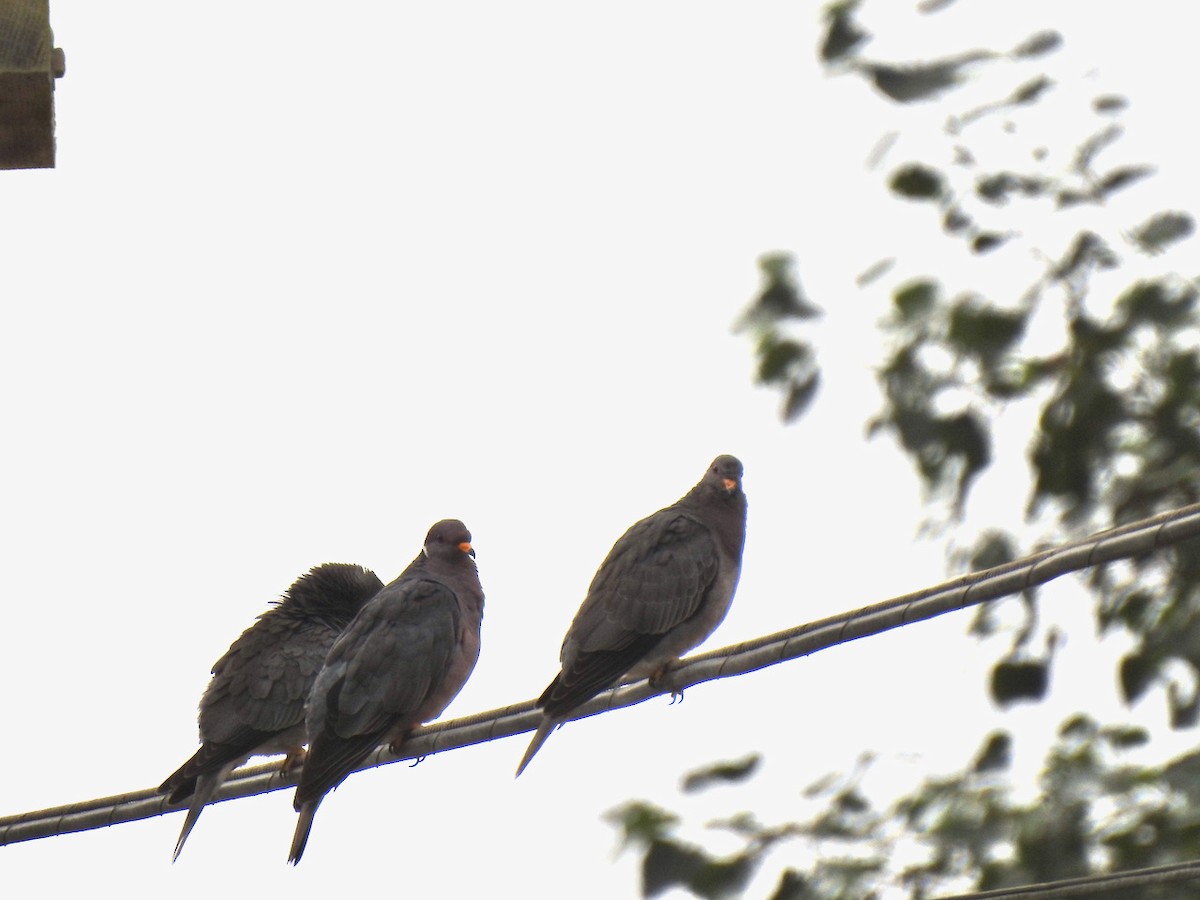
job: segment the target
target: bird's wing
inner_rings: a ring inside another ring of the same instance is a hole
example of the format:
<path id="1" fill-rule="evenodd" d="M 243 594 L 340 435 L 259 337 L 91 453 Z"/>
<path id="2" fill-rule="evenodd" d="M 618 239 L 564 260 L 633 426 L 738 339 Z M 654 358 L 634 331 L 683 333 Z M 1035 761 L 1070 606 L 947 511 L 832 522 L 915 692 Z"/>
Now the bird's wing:
<path id="1" fill-rule="evenodd" d="M 718 574 L 719 558 L 716 544 L 707 526 L 685 512 L 669 508 L 636 523 L 616 543 L 592 580 L 589 592 L 564 640 L 561 672 L 540 699 L 544 709 L 551 716 L 580 704 L 612 684 L 654 649 L 667 633 L 697 614 Z"/>
<path id="2" fill-rule="evenodd" d="M 387 589 L 364 609 L 334 646 L 314 688 L 310 724 L 311 744 L 297 798 L 297 805 L 320 796 L 340 783 L 388 733 L 420 723 L 430 700 L 442 687 L 459 641 L 459 610 L 454 592 L 439 582 L 413 579 Z"/>
<path id="3" fill-rule="evenodd" d="M 322 622 L 274 622 L 264 618 L 233 645 L 213 668 L 214 678 L 201 703 L 200 725 L 203 740 L 221 743 L 233 742 L 236 736 L 250 730 L 269 734 L 287 729 L 303 721 L 307 696 L 337 635 L 337 630 Z"/>

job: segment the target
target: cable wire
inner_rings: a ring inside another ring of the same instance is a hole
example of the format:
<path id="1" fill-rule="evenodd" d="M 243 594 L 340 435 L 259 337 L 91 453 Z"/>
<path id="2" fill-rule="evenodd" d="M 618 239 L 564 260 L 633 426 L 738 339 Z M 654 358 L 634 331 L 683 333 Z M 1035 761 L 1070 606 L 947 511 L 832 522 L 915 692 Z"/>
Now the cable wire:
<path id="1" fill-rule="evenodd" d="M 678 664 L 656 688 L 644 680 L 623 685 L 598 696 L 571 713 L 570 721 L 633 705 L 666 693 L 679 692 L 704 682 L 741 675 L 842 644 L 1044 584 L 1064 574 L 1124 558 L 1140 556 L 1200 535 L 1200 504 L 1193 504 L 1040 552 L 1000 566 L 972 573 L 933 587 L 732 646 L 692 656 Z M 171 804 L 153 788 L 0 818 L 0 846 L 134 821 L 184 809 L 186 804 Z M 356 771 L 534 731 L 542 717 L 532 700 L 417 729 L 397 755 L 386 745 L 377 748 Z M 278 762 L 240 768 L 223 784 L 213 803 L 294 787 L 299 772 L 282 773 Z"/>
<path id="2" fill-rule="evenodd" d="M 1200 880 L 1200 861 L 1186 862 L 1106 874 L 1082 877 L 1010 888 L 1004 888 L 942 897 L 937 900 L 1058 900 L 1062 898 L 1092 897 L 1098 894 L 1144 887 Z"/>

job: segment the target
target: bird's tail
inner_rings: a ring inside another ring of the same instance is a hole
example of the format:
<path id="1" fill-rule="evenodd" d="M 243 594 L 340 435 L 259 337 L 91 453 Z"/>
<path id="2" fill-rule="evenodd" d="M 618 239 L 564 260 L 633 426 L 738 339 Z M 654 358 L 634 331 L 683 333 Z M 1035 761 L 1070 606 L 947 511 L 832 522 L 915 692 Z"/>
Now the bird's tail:
<path id="1" fill-rule="evenodd" d="M 172 862 L 177 861 L 188 838 L 206 804 L 210 801 L 233 766 L 228 766 L 214 773 L 207 774 L 197 777 L 194 790 L 190 798 L 188 811 L 174 850 Z"/>
<path id="2" fill-rule="evenodd" d="M 299 811 L 299 818 L 296 826 L 288 860 L 290 864 L 297 865 L 301 859 L 304 852 L 315 815 L 322 798 L 302 803 Z"/>
<path id="3" fill-rule="evenodd" d="M 517 769 L 515 777 L 519 777 L 548 738 L 559 722 L 544 715 Z"/>

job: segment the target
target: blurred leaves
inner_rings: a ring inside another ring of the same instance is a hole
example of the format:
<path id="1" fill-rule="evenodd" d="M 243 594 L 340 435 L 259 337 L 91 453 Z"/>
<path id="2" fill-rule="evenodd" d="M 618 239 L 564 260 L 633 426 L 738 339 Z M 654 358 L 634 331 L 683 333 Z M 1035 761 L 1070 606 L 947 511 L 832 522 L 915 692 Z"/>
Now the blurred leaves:
<path id="1" fill-rule="evenodd" d="M 844 57 L 856 49 L 870 37 L 859 26 L 852 16 L 858 4 L 855 0 L 846 0 L 828 6 L 825 11 L 826 23 L 826 36 L 822 44 L 820 55 L 824 63 L 832 63 Z"/>
<path id="2" fill-rule="evenodd" d="M 1077 141 L 1052 153 L 1036 133 L 1024 140 L 1029 149 L 1001 163 L 976 123 L 1002 113 L 1005 135 L 1019 135 L 1029 107 L 1053 101 L 1073 113 L 1069 92 L 1050 92 L 1054 78 L 1032 70 L 1064 43 L 1058 32 L 1038 28 L 1009 52 L 980 48 L 930 61 L 864 59 L 870 33 L 858 21 L 859 2 L 830 7 L 829 30 L 855 38 L 840 42 L 836 71 L 857 72 L 892 101 L 929 100 L 986 71 L 998 98 L 946 119 L 941 157 L 908 160 L 892 168 L 886 182 L 893 196 L 936 208 L 929 239 L 945 238 L 983 265 L 1030 255 L 1046 263 L 1022 290 L 997 292 L 984 268 L 976 290 L 944 287 L 949 279 L 930 271 L 892 285 L 889 308 L 878 324 L 887 343 L 877 367 L 882 406 L 867 422 L 868 436 L 890 435 L 913 465 L 933 507 L 963 517 L 971 488 L 995 462 L 998 424 L 1015 416 L 1034 425 L 1025 441 L 1028 484 L 1020 514 L 1047 544 L 1200 500 L 1200 346 L 1196 281 L 1168 271 L 1116 282 L 1131 253 L 1156 255 L 1191 236 L 1196 226 L 1188 212 L 1163 211 L 1123 229 L 1087 212 L 1098 210 L 1119 192 L 1132 192 L 1155 173 L 1152 164 L 1105 161 L 1125 132 L 1119 118 L 1128 100 L 1111 92 L 1090 100 Z M 1100 567 L 1089 574 L 1100 632 L 1122 629 L 1133 641 L 1120 680 L 1122 695 L 1131 703 L 1158 686 L 1166 695 L 1171 720 L 1177 727 L 1200 720 L 1200 619 L 1190 611 L 1200 604 L 1200 562 L 1181 550 L 1121 567 Z M 807 303 L 774 303 L 773 329 L 758 333 L 759 382 L 782 388 L 787 422 L 811 399 L 817 385 L 815 344 L 787 323 Z M 1037 618 L 1036 598 L 1026 596 L 1027 621 L 994 674 L 992 693 L 1000 704 L 1045 696 L 1048 670 L 1018 654 Z M 891 254 L 858 282 L 875 290 L 904 261 Z M 986 536 L 993 550 L 1019 556 L 1020 543 L 995 527 Z M 1060 235 L 1038 246 L 1022 233 L 1025 220 L 1040 234 L 1061 213 Z M 984 608 L 971 628 L 982 637 L 996 632 L 991 608 Z M 891 131 L 872 165 L 897 143 Z M 784 284 L 783 276 L 768 272 L 768 284 Z"/>
<path id="3" fill-rule="evenodd" d="M 979 290 L 944 291 L 935 272 L 904 281 L 893 288 L 891 314 L 880 324 L 891 345 L 878 367 L 883 406 L 868 422 L 868 435 L 892 434 L 915 467 L 931 498 L 961 516 L 971 487 L 993 465 L 995 440 L 992 429 L 1007 406 L 1038 406 L 1028 457 L 1031 481 L 1024 511 L 1031 521 L 1057 513 L 1057 536 L 1104 522 L 1103 510 L 1112 509 L 1114 522 L 1188 501 L 1200 458 L 1182 423 L 1197 425 L 1195 354 L 1182 343 L 1193 314 L 1195 285 L 1172 275 L 1139 281 L 1126 299 L 1094 299 L 1093 283 L 1099 275 L 1122 268 L 1121 242 L 1141 253 L 1156 254 L 1192 234 L 1193 217 L 1177 210 L 1159 213 L 1123 232 L 1092 226 L 1078 209 L 1103 205 L 1118 192 L 1134 190 L 1155 172 L 1148 163 L 1103 164 L 1106 153 L 1123 137 L 1123 126 L 1113 118 L 1125 108 L 1125 98 L 1110 93 L 1090 101 L 1095 124 L 1082 132 L 1072 152 L 1051 155 L 1037 139 L 1019 165 L 985 166 L 970 139 L 973 124 L 997 112 L 1008 116 L 1007 132 L 1016 134 L 1023 109 L 1046 101 L 1055 79 L 1028 70 L 1064 44 L 1059 32 L 1038 28 L 1009 52 L 980 48 L 930 61 L 886 61 L 861 57 L 871 35 L 857 19 L 860 3 L 838 3 L 827 10 L 827 47 L 836 46 L 837 70 L 857 72 L 894 101 L 929 100 L 987 69 L 1000 98 L 947 119 L 946 160 L 911 160 L 892 168 L 886 183 L 896 197 L 937 207 L 936 229 L 979 260 L 1008 259 L 1017 251 L 1047 259 L 1045 272 L 1019 293 L 997 296 L 984 279 Z M 812 306 L 781 273 L 767 271 L 767 286 L 752 313 L 773 326 L 756 331 L 757 381 L 782 390 L 784 421 L 795 421 L 814 397 L 820 378 L 812 335 L 794 327 Z M 1039 224 L 1057 211 L 1070 212 L 1061 243 L 1047 249 L 1031 244 L 1018 227 L 1022 216 Z M 892 257 L 859 282 L 873 285 L 898 264 Z M 1057 342 L 1044 324 L 1033 342 L 1029 324 L 1063 322 Z M 1012 70 L 1013 87 L 1003 89 L 1004 66 Z"/>
<path id="4" fill-rule="evenodd" d="M 1002 731 L 997 731 L 988 736 L 985 743 L 971 764 L 971 771 L 975 773 L 993 772 L 1006 769 L 1011 765 L 1013 740 L 1009 734 Z"/>
<path id="5" fill-rule="evenodd" d="M 913 164 L 903 167 L 894 173 L 890 182 L 891 189 L 904 198 L 919 200 L 938 199 L 944 192 L 944 184 L 942 176 L 934 170 L 922 165 Z"/>
<path id="6" fill-rule="evenodd" d="M 741 760 L 719 763 L 689 773 L 683 778 L 682 789 L 686 794 L 699 791 L 715 785 L 741 782 L 755 773 L 761 761 L 760 754 L 751 754 Z"/>
<path id="7" fill-rule="evenodd" d="M 1038 57 L 1059 49 L 1063 42 L 1062 36 L 1057 32 L 1052 30 L 1046 30 L 1034 34 L 1020 44 L 1011 52 L 1014 57 Z"/>
<path id="8" fill-rule="evenodd" d="M 792 272 L 794 265 L 792 258 L 785 254 L 767 254 L 759 260 L 764 286 L 739 319 L 734 331 L 749 332 L 755 340 L 758 362 L 756 381 L 760 384 L 776 388 L 783 394 L 782 416 L 785 422 L 793 422 L 799 419 L 812 401 L 820 384 L 820 370 L 813 344 L 807 340 L 788 335 L 783 328 L 792 320 L 799 322 L 820 318 L 821 312 L 804 295 Z"/>
<path id="9" fill-rule="evenodd" d="M 990 691 L 994 700 L 1000 707 L 1006 707 L 1020 701 L 1041 701 L 1045 696 L 1048 688 L 1049 674 L 1049 662 L 1044 660 L 1010 658 L 1002 661 L 993 668 Z"/>
<path id="10" fill-rule="evenodd" d="M 1137 181 L 1150 176 L 1154 173 L 1153 167 L 1142 165 L 1138 166 L 1126 166 L 1115 169 L 1102 178 L 1097 186 L 1100 193 L 1106 195 L 1121 189 Z"/>
<path id="11" fill-rule="evenodd" d="M 1093 102 L 1093 108 L 1099 113 L 1118 112 L 1124 109 L 1128 106 L 1128 102 L 1126 98 L 1115 95 L 1106 95 L 1096 98 Z"/>
<path id="12" fill-rule="evenodd" d="M 885 393 L 885 409 L 868 423 L 868 435 L 891 431 L 913 459 L 928 488 L 935 493 L 952 495 L 955 508 L 961 508 L 973 480 L 992 462 L 992 441 L 984 404 L 1030 389 L 1050 369 L 1044 361 L 1027 361 L 1023 366 L 1013 352 L 1026 331 L 1029 308 L 1001 309 L 970 293 L 947 299 L 934 279 L 922 278 L 899 285 L 892 296 L 893 314 L 882 322 L 884 330 L 896 338 L 896 346 L 880 371 L 879 380 Z M 982 391 L 982 396 L 972 400 L 970 394 Z"/>
<path id="13" fill-rule="evenodd" d="M 866 62 L 862 67 L 878 90 L 890 99 L 900 103 L 908 103 L 931 99 L 948 89 L 955 87 L 963 81 L 971 65 L 994 56 L 994 54 L 976 50 L 954 58 L 928 63 L 893 65 Z"/>
<path id="14" fill-rule="evenodd" d="M 877 335 L 864 329 L 863 346 L 884 338 L 876 366 L 881 405 L 867 420 L 867 435 L 893 439 L 925 488 L 932 532 L 947 536 L 955 567 L 977 569 L 1003 564 L 1028 551 L 1200 501 L 1200 315 L 1197 279 L 1165 267 L 1195 230 L 1194 216 L 1179 210 L 1127 213 L 1157 169 L 1149 163 L 1120 157 L 1128 99 L 1114 92 L 1085 99 L 1048 69 L 1064 36 L 1040 27 L 1010 50 L 984 48 L 923 59 L 866 58 L 873 37 L 858 17 L 860 2 L 830 6 L 822 57 L 830 72 L 849 73 L 886 98 L 889 117 L 910 116 L 922 139 L 917 153 L 889 163 L 888 154 L 904 152 L 903 127 L 892 127 L 869 159 L 884 175 L 885 197 L 903 201 L 906 221 L 928 226 L 928 259 L 914 271 L 900 245 L 868 249 L 880 261 L 858 278 L 859 287 L 881 298 Z M 733 816 L 744 852 L 722 859 L 761 869 L 756 857 L 782 838 L 808 849 L 782 860 L 777 896 L 859 898 L 896 887 L 921 898 L 970 886 L 983 890 L 1197 858 L 1200 846 L 1200 753 L 1154 768 L 1121 760 L 1150 741 L 1143 728 L 1101 726 L 1086 712 L 1068 718 L 1050 750 L 1033 801 L 1014 800 L 1006 784 L 1018 736 L 995 729 L 961 774 L 929 781 L 885 811 L 876 808 L 854 778 L 830 777 L 805 792 L 803 801 L 822 801 L 823 810 L 798 822 L 762 826 L 748 812 Z M 1121 640 L 1116 679 L 1096 677 L 1129 705 L 1155 698 L 1173 729 L 1200 724 L 1200 540 L 1170 550 L 1094 568 L 1081 580 L 1094 608 L 1098 633 Z M 981 607 L 970 629 L 980 639 L 1011 635 L 991 671 L 988 690 L 1000 710 L 1043 701 L 1055 687 L 1057 612 L 1026 591 L 1013 625 L 1013 601 Z M 759 382 L 782 389 L 786 422 L 797 385 L 808 385 L 798 409 L 815 393 L 817 341 L 803 302 L 775 302 L 770 327 L 754 330 Z M 992 478 L 987 523 L 973 534 L 950 527 L 964 521 L 973 486 Z M 926 126 L 934 118 L 903 109 L 919 103 L 946 113 L 936 134 Z M 915 840 L 926 857 L 896 871 L 897 847 L 908 860 Z M 795 284 L 767 271 L 764 297 L 772 284 Z M 1062 123 L 1079 123 L 1072 139 L 1061 138 Z M 927 0 L 920 9 L 933 13 L 948 4 Z"/>
<path id="15" fill-rule="evenodd" d="M 653 897 L 673 886 L 703 898 L 739 896 L 750 888 L 769 855 L 782 870 L 769 897 L 848 900 L 901 891 L 918 899 L 967 889 L 982 891 L 1157 865 L 1200 855 L 1200 753 L 1191 753 L 1160 766 L 1137 764 L 1126 757 L 1148 743 L 1146 730 L 1123 725 L 1103 726 L 1084 714 L 1065 721 L 1047 754 L 1034 797 L 1018 798 L 1002 781 L 1011 764 L 1015 739 L 1004 730 L 989 734 L 959 775 L 927 777 L 884 809 L 876 808 L 858 786 L 873 764 L 867 762 L 852 776 L 830 775 L 797 794 L 796 807 L 817 806 L 794 822 L 765 825 L 750 813 L 737 813 L 708 825 L 708 830 L 735 834 L 742 843 L 738 851 L 717 856 L 699 844 L 660 834 L 648 840 L 621 840 L 643 854 L 643 897 Z M 1137 897 L 1171 897 L 1169 893 L 1140 893 Z"/>
<path id="16" fill-rule="evenodd" d="M 1189 214 L 1177 212 L 1164 212 L 1156 215 L 1134 230 L 1133 237 L 1143 250 L 1149 253 L 1162 252 L 1167 245 L 1190 236 L 1195 229 L 1194 222 Z"/>
<path id="17" fill-rule="evenodd" d="M 678 816 L 649 804 L 638 802 L 630 802 L 617 809 L 609 811 L 604 819 L 618 828 L 621 834 L 621 850 L 632 844 L 652 844 L 669 834 L 678 823 Z"/>

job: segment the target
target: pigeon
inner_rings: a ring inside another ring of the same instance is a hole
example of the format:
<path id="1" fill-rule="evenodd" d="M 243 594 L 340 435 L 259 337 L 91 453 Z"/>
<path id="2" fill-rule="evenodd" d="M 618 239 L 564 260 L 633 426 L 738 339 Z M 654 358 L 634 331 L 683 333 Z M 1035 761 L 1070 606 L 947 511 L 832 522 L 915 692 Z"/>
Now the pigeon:
<path id="1" fill-rule="evenodd" d="M 411 566 L 367 603 L 329 651 L 309 698 L 307 710 L 308 751 L 293 802 L 299 816 L 288 861 L 297 865 L 303 854 L 317 808 L 327 793 L 341 784 L 378 745 L 387 741 L 396 753 L 416 726 L 437 718 L 460 691 L 477 663 L 484 598 L 468 529 L 460 520 L 448 519 L 435 523 L 428 533 L 422 550 Z"/>
<path id="2" fill-rule="evenodd" d="M 646 677 L 658 684 L 678 658 L 705 640 L 721 623 L 731 604 L 740 573 L 748 504 L 742 488 L 743 465 L 737 458 L 724 454 L 715 459 L 697 485 L 675 503 L 637 522 L 618 539 L 597 572 L 561 646 L 561 670 L 536 702 L 544 715 L 516 772 L 518 778 L 553 730 L 575 709 L 603 691 L 624 681 Z"/>
<path id="3" fill-rule="evenodd" d="M 254 755 L 287 753 L 283 768 L 287 772 L 303 754 L 305 702 L 328 651 L 339 634 L 383 584 L 374 573 L 356 565 L 331 563 L 315 567 L 297 579 L 271 609 L 261 615 L 213 666 L 212 678 L 200 701 L 199 725 L 201 748 L 157 789 L 175 804 L 191 798 L 188 811 L 172 859 L 177 860 L 204 806 L 209 802 L 231 771 Z"/>

